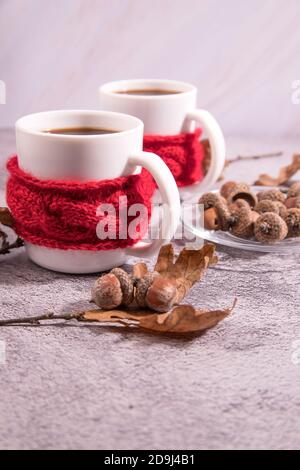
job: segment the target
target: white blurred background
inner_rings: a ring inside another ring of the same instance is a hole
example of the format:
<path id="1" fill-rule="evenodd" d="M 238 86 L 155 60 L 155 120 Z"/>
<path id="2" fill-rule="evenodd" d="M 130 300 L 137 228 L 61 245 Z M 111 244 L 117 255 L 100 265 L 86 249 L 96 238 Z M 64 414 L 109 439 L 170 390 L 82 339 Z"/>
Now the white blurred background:
<path id="1" fill-rule="evenodd" d="M 292 103 L 292 83 L 300 78 L 300 0 L 35 0 L 0 0 L 0 80 L 5 81 L 7 90 L 7 105 L 0 105 L 0 127 L 11 127 L 20 115 L 42 110 L 65 108 L 98 108 L 97 88 L 101 83 L 115 79 L 130 78 L 172 78 L 191 82 L 199 86 L 199 105 L 211 111 L 220 122 L 226 135 L 300 137 L 300 106 Z"/>

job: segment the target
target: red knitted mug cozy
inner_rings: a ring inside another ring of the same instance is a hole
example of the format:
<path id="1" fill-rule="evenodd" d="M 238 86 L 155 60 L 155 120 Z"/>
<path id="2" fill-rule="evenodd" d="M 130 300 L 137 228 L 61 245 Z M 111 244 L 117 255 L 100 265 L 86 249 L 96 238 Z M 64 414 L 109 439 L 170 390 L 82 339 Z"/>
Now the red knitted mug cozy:
<path id="1" fill-rule="evenodd" d="M 145 234 L 141 233 L 145 227 L 145 220 L 140 226 L 140 233 L 135 237 L 130 237 L 128 233 L 128 226 L 135 217 L 128 216 L 128 222 L 125 228 L 125 239 L 118 237 L 119 230 L 123 229 L 120 214 L 120 197 L 127 196 L 127 207 L 136 204 L 142 204 L 146 207 L 148 214 L 148 223 L 151 215 L 151 199 L 153 192 L 153 186 L 145 184 L 140 175 L 132 175 L 109 180 L 93 181 L 89 182 L 41 180 L 30 175 L 19 168 L 18 160 L 16 156 L 8 160 L 7 166 L 10 176 L 7 185 L 7 202 L 14 218 L 16 233 L 26 241 L 30 243 L 50 248 L 97 251 L 123 248 L 134 245 Z M 114 223 L 117 229 L 115 239 L 100 240 L 97 236 L 96 230 L 101 217 L 97 214 L 97 210 L 102 203 L 113 205 L 116 211 Z"/>
<path id="2" fill-rule="evenodd" d="M 202 165 L 204 157 L 204 149 L 200 139 L 203 131 L 199 128 L 193 132 L 167 136 L 155 135 L 144 135 L 144 151 L 155 153 L 160 156 L 172 172 L 178 187 L 184 187 L 198 182 L 202 180 L 204 175 Z M 149 184 L 149 180 L 155 189 L 157 187 L 153 179 L 148 171 L 144 169 L 142 173 L 145 181 Z"/>

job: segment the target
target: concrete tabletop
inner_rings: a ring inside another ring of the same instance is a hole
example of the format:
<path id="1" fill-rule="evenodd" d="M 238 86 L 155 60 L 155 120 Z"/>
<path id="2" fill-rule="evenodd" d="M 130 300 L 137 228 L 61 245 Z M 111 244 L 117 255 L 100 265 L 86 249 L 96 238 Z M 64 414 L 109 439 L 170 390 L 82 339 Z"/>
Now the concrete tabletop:
<path id="1" fill-rule="evenodd" d="M 230 307 L 236 295 L 239 302 L 233 315 L 202 336 L 182 339 L 139 333 L 128 333 L 119 328 L 70 324 L 0 328 L 1 363 L 0 369 L 0 449 L 300 449 L 300 278 L 299 255 L 283 256 L 236 251 L 218 247 L 219 264 L 209 270 L 204 280 L 191 291 L 187 300 L 202 308 Z M 58 313 L 88 308 L 89 290 L 95 276 L 71 276 L 46 271 L 31 263 L 22 249 L 0 258 L 0 318 L 34 315 L 49 311 Z M 276 170 L 290 159 L 293 152 L 300 151 L 300 141 L 283 140 L 239 139 L 228 139 L 228 157 L 281 150 L 285 152 L 283 157 L 235 163 L 226 169 L 226 177 L 252 183 L 262 171 L 276 174 Z M 14 151 L 14 132 L 2 130 L 0 134 L 0 185 L 4 188 L 6 157 Z"/>

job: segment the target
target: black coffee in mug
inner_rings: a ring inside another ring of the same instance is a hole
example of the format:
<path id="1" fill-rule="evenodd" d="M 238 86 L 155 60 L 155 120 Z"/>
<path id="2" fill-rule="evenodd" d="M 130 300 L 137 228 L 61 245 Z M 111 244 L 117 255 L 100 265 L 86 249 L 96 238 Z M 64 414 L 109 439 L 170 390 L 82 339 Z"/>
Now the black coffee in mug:
<path id="1" fill-rule="evenodd" d="M 133 90 L 117 91 L 114 93 L 120 94 L 140 96 L 156 96 L 161 95 L 159 96 L 166 95 L 172 95 L 182 93 L 179 91 L 173 90 L 153 89 L 131 89 Z"/>
<path id="2" fill-rule="evenodd" d="M 82 136 L 87 135 L 98 135 L 111 134 L 119 132 L 120 131 L 114 130 L 100 128 L 86 127 L 75 127 L 73 128 L 62 128 L 50 129 L 44 130 L 45 133 L 59 135 L 78 135 Z"/>

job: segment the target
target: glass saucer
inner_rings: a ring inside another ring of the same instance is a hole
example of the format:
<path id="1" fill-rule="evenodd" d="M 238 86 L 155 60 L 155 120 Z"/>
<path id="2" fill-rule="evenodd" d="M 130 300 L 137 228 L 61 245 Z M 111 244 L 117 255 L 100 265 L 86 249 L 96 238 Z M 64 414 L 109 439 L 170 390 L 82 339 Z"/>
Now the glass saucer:
<path id="1" fill-rule="evenodd" d="M 194 235 L 202 239 L 221 245 L 243 250 L 259 252 L 283 254 L 300 253 L 300 237 L 294 238 L 288 238 L 282 241 L 272 245 L 264 244 L 253 239 L 249 240 L 237 237 L 228 232 L 209 230 L 204 229 L 204 227 L 196 226 L 193 211 L 185 211 L 182 221 L 185 228 Z M 200 196 L 189 199 L 184 202 L 185 205 L 194 204 L 198 202 Z M 263 190 L 273 189 L 275 188 L 254 186 L 251 189 L 256 193 Z M 213 190 L 212 193 L 218 193 L 218 190 Z"/>

